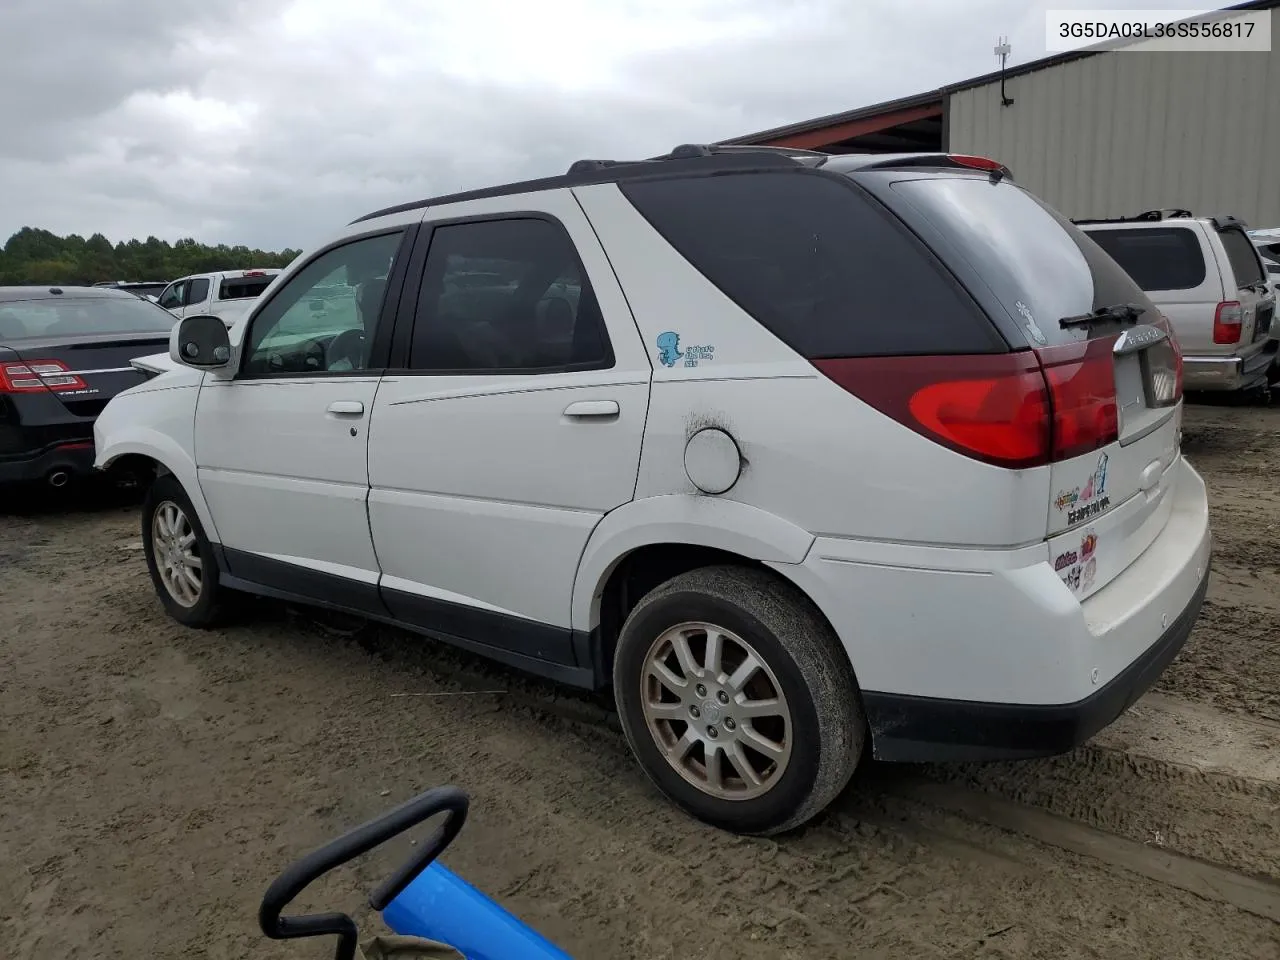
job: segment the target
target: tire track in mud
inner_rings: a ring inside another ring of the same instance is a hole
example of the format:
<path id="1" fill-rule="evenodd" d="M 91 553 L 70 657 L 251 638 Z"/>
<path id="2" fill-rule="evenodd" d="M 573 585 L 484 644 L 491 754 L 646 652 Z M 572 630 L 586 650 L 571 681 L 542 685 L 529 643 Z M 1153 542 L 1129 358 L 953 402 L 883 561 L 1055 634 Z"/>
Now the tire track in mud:
<path id="1" fill-rule="evenodd" d="M 429 785 L 455 780 L 474 795 L 472 822 L 445 860 L 580 958 L 836 959 L 853 955 L 938 957 L 1055 955 L 1269 956 L 1277 925 L 1108 863 L 895 793 L 873 764 L 816 823 L 774 840 L 730 837 L 686 817 L 651 791 L 600 701 L 513 673 L 484 660 L 386 628 L 357 628 L 262 602 L 242 624 L 210 633 L 184 630 L 164 619 L 136 557 L 84 583 L 49 579 L 45 560 L 3 575 L 23 592 L 23 609 L 45 608 L 39 641 L 2 649 L 17 671 L 7 715 L 28 718 L 3 736 L 30 735 L 32 763 L 22 770 L 24 810 L 0 838 L 58 888 L 47 912 L 21 907 L 20 930 L 55 949 L 73 930 L 86 950 L 103 922 L 122 952 L 155 951 L 291 957 L 292 951 L 262 944 L 252 926 L 254 899 L 275 871 L 295 856 Z M 399 858 L 390 850 L 318 887 L 316 906 L 354 904 Z M 60 565 L 71 559 L 64 529 L 47 555 Z M 67 843 L 78 851 L 74 862 L 57 860 Z M 30 892 L 19 886 L 10 901 L 21 905 Z M 947 785 L 948 797 L 975 791 Z"/>
<path id="2" fill-rule="evenodd" d="M 1157 682 L 1155 690 L 1185 699 L 1280 722 L 1280 619 L 1272 612 L 1238 604 L 1230 604 L 1211 598 L 1206 601 L 1186 646 Z"/>
<path id="3" fill-rule="evenodd" d="M 1104 746 L 1087 745 L 1065 756 L 1013 763 L 937 765 L 864 764 L 853 787 L 835 806 L 846 813 L 864 811 L 867 804 L 891 806 L 893 797 L 925 804 L 1081 854 L 1107 847 L 1098 838 L 1114 837 L 1119 860 L 1103 862 L 1133 870 L 1159 883 L 1181 878 L 1174 886 L 1272 920 L 1280 920 L 1280 836 L 1273 827 L 1280 815 L 1280 783 L 1225 773 L 1210 772 Z M 634 763 L 606 701 L 509 675 L 504 698 L 546 723 L 567 722 L 592 738 L 610 740 L 617 776 Z M 430 666 L 435 680 L 489 690 L 500 681 L 484 662 L 440 648 Z M 388 651 L 399 642 L 378 627 L 364 645 Z M 1063 843 L 1054 843 L 1053 836 L 1062 833 Z"/>

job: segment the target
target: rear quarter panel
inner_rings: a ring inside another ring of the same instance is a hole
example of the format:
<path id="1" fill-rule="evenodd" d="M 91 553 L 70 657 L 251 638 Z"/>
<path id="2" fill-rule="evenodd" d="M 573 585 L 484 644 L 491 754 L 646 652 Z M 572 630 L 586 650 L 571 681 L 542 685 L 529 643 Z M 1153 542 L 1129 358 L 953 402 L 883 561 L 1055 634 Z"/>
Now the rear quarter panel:
<path id="1" fill-rule="evenodd" d="M 816 535 L 972 547 L 1018 545 L 1044 541 L 1049 468 L 1013 471 L 986 465 L 944 448 L 883 415 L 835 385 L 743 311 L 672 249 L 613 185 L 575 189 L 607 251 L 655 363 L 651 401 L 642 454 L 636 499 L 676 494 L 701 495 L 686 473 L 685 449 L 692 434 L 715 427 L 734 438 L 743 464 L 736 484 L 720 497 L 746 503 Z M 669 365 L 663 361 L 661 341 L 678 343 L 680 357 Z"/>

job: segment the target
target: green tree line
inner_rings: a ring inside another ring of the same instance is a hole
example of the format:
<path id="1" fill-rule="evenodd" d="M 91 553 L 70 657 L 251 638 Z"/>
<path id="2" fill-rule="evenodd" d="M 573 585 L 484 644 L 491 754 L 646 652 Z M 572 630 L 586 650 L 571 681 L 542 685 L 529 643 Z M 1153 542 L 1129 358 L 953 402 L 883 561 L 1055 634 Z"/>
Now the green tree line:
<path id="1" fill-rule="evenodd" d="M 206 245 L 186 237 L 171 244 L 150 235 L 145 241 L 134 239 L 113 244 L 98 232 L 87 238 L 74 234 L 62 237 L 43 229 L 24 227 L 11 236 L 0 251 L 0 285 L 90 284 L 103 281 L 169 281 L 189 274 L 225 270 L 287 266 L 301 251 L 291 249 L 275 252 L 252 249 L 246 246 Z"/>

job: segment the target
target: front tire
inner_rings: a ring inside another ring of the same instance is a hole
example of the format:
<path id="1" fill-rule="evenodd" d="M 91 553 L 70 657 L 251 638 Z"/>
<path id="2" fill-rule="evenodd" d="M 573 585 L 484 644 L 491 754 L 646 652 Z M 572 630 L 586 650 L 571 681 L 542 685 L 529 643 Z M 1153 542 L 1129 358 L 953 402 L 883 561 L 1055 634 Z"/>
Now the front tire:
<path id="1" fill-rule="evenodd" d="M 171 474 L 156 478 L 145 499 L 142 514 L 142 538 L 147 565 L 158 596 L 169 615 L 186 626 L 204 628 L 215 626 L 222 619 L 225 607 L 215 554 L 188 497 L 180 484 Z"/>
<path id="2" fill-rule="evenodd" d="M 677 805 L 709 824 L 738 833 L 769 835 L 796 827 L 820 813 L 848 783 L 862 753 L 866 730 L 853 672 L 836 635 L 811 602 L 796 589 L 765 570 L 719 565 L 679 575 L 646 595 L 629 615 L 620 633 L 613 671 L 614 690 L 623 731 L 647 776 Z"/>

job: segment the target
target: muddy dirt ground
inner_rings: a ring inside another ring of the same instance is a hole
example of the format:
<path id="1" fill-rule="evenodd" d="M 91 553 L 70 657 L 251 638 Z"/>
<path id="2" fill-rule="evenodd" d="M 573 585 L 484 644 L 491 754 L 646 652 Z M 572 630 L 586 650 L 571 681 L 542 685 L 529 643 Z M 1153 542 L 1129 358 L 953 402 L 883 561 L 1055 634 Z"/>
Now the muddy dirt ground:
<path id="1" fill-rule="evenodd" d="M 1280 405 L 1188 408 L 1185 449 L 1210 486 L 1217 551 L 1208 603 L 1187 648 L 1152 693 L 1092 743 L 1068 756 L 1033 763 L 906 768 L 867 764 L 830 812 L 801 832 L 774 840 L 731 838 L 684 817 L 651 792 L 602 704 L 393 630 L 365 627 L 261 601 L 241 624 L 211 634 L 185 630 L 162 615 L 141 560 L 137 505 L 119 496 L 81 496 L 69 504 L 12 497 L 0 506 L 0 956 L 20 959 L 330 957 L 328 942 L 265 942 L 256 929 L 257 900 L 277 871 L 292 858 L 431 785 L 454 782 L 472 793 L 472 816 L 445 862 L 582 960 L 1014 957 L 1280 958 L 1280 414 Z M 349 909 L 373 929 L 363 898 L 408 847 L 378 852 L 316 885 L 296 906 Z"/>

